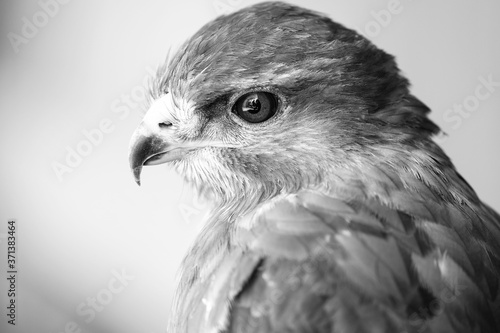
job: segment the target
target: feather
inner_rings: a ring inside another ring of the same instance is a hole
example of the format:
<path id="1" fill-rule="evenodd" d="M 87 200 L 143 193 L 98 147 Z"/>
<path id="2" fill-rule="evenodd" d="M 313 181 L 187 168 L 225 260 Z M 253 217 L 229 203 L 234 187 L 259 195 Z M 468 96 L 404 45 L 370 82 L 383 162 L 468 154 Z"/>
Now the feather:
<path id="1" fill-rule="evenodd" d="M 173 307 L 170 329 L 174 332 L 331 332 L 340 333 L 409 332 L 413 333 L 472 332 L 492 333 L 500 331 L 500 216 L 482 202 L 431 137 L 440 130 L 428 117 L 429 108 L 409 92 L 409 82 L 400 72 L 393 57 L 376 47 L 362 36 L 318 13 L 280 2 L 264 2 L 218 18 L 198 31 L 160 68 L 150 93 L 155 99 L 167 94 L 166 109 L 150 108 L 132 141 L 130 163 L 138 179 L 143 165 L 168 162 L 214 204 L 205 226 L 182 263 L 179 285 Z"/>

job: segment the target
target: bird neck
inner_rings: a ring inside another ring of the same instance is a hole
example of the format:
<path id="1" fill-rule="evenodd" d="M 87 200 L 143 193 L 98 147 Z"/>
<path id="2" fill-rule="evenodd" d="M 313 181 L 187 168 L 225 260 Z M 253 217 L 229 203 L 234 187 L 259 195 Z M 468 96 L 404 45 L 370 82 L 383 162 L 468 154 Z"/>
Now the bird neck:
<path id="1" fill-rule="evenodd" d="M 429 193 L 446 202 L 474 205 L 480 201 L 472 189 L 456 171 L 450 160 L 437 144 L 430 139 L 413 140 L 404 135 L 398 142 L 381 140 L 378 144 L 372 144 L 348 148 L 342 147 L 342 152 L 330 154 L 326 157 L 318 155 L 313 159 L 305 155 L 299 159 L 307 163 L 291 166 L 286 170 L 259 170 L 262 174 L 250 174 L 245 170 L 238 172 L 231 178 L 224 178 L 222 174 L 218 179 L 224 179 L 224 190 L 218 181 L 213 184 L 209 182 L 198 188 L 201 196 L 205 196 L 213 205 L 212 213 L 206 223 L 207 229 L 228 233 L 240 217 L 255 211 L 264 204 L 297 193 L 302 190 L 317 190 L 344 200 L 355 198 L 374 198 L 389 205 L 393 204 L 393 197 L 399 191 L 404 191 L 418 198 L 424 193 Z M 227 227 L 214 228 L 220 224 Z M 270 164 L 263 160 L 262 165 Z M 219 235 L 223 240 L 225 235 Z"/>
<path id="2" fill-rule="evenodd" d="M 203 193 L 208 194 L 213 203 L 213 208 L 184 265 L 190 271 L 210 257 L 216 257 L 219 251 L 230 246 L 232 232 L 238 227 L 242 217 L 256 212 L 264 206 L 303 190 L 316 190 L 345 201 L 362 198 L 376 200 L 391 207 L 397 207 L 398 196 L 402 193 L 417 200 L 428 200 L 432 197 L 441 202 L 472 206 L 477 205 L 480 201 L 472 189 L 456 171 L 449 159 L 435 143 L 430 140 L 395 145 L 391 144 L 357 148 L 361 153 L 346 154 L 342 160 L 325 159 L 321 162 L 312 161 L 308 169 L 298 173 L 294 179 L 289 175 L 282 178 L 278 172 L 276 182 L 264 181 L 241 174 L 237 182 L 225 184 L 235 187 L 225 192 L 208 191 L 204 188 Z M 303 174 L 309 174 L 308 178 L 302 178 Z"/>

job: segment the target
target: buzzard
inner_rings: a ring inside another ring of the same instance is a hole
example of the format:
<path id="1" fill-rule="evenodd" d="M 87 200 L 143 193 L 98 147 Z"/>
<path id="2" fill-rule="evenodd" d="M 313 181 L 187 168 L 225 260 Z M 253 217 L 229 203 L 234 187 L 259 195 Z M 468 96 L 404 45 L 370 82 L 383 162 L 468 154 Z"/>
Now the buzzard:
<path id="1" fill-rule="evenodd" d="M 499 288 L 500 266 L 500 216 L 480 200 L 432 137 L 440 129 L 427 116 L 430 109 L 410 93 L 408 80 L 400 73 L 393 56 L 381 50 L 364 37 L 318 13 L 281 2 L 265 2 L 219 17 L 201 28 L 160 69 L 151 88 L 151 105 L 131 140 L 130 164 L 138 184 L 143 166 L 168 163 L 214 204 L 209 218 L 183 262 L 170 325 L 171 332 L 333 332 L 337 333 L 422 332 L 500 332 Z"/>

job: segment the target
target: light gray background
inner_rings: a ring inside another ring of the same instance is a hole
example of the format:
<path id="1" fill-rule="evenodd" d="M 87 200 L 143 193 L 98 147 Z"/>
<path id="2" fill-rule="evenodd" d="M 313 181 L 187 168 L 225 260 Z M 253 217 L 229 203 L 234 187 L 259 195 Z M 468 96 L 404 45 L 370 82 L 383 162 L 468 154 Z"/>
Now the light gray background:
<path id="1" fill-rule="evenodd" d="M 74 321 L 83 332 L 163 332 L 173 291 L 175 272 L 183 254 L 199 228 L 206 205 L 193 199 L 191 190 L 168 167 L 146 168 L 142 187 L 136 187 L 128 169 L 128 141 L 144 110 L 139 106 L 127 107 L 122 97 L 135 93 L 132 103 L 139 102 L 143 79 L 164 59 L 168 49 L 177 46 L 205 23 L 216 17 L 220 10 L 240 8 L 255 2 L 250 0 L 186 1 L 75 0 L 60 5 L 57 13 L 15 52 L 7 33 L 21 34 L 24 16 L 30 21 L 42 9 L 36 0 L 1 2 L 0 33 L 0 149 L 2 156 L 0 167 L 0 232 L 5 234 L 8 218 L 16 218 L 18 223 L 18 327 L 6 325 L 6 279 L 0 279 L 0 331 L 5 332 L 63 332 L 68 322 Z M 455 104 L 472 103 L 481 77 L 500 83 L 499 2 L 494 0 L 466 1 L 399 0 L 398 12 L 383 24 L 377 23 L 374 14 L 390 8 L 393 1 L 302 0 L 290 2 L 326 13 L 335 20 L 368 35 L 380 47 L 395 55 L 403 72 L 413 81 L 413 93 L 433 109 L 432 118 L 450 135 L 441 143 L 462 174 L 488 204 L 500 211 L 500 197 L 496 192 L 500 185 L 499 131 L 500 117 L 500 87 L 496 87 L 467 117 L 460 116 L 460 123 L 444 117 Z M 113 127 L 71 173 L 64 173 L 60 180 L 53 168 L 54 163 L 65 164 L 67 148 L 76 149 L 86 139 L 82 131 L 95 129 L 106 118 Z M 108 304 L 91 320 L 76 313 L 78 306 L 97 295 Z M 113 269 L 135 277 L 119 292 L 110 294 L 109 285 L 118 286 L 113 279 Z M 0 260 L 3 277 L 6 263 L 6 241 L 0 237 Z"/>

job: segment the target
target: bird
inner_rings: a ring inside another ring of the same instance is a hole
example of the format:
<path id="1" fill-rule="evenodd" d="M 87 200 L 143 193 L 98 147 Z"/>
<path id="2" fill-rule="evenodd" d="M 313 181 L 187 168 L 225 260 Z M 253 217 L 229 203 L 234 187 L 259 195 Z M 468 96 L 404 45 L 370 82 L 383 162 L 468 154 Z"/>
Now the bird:
<path id="1" fill-rule="evenodd" d="M 434 139 L 441 129 L 427 117 L 431 109 L 411 93 L 409 80 L 402 74 L 394 58 L 363 36 L 318 12 L 282 2 L 262 2 L 219 17 L 204 25 L 161 64 L 149 88 L 148 111 L 131 137 L 129 163 L 137 184 L 144 166 L 168 163 L 212 205 L 204 226 L 179 267 L 179 280 L 167 328 L 172 332 L 307 332 L 366 333 L 500 332 L 500 216 L 479 198 Z"/>

